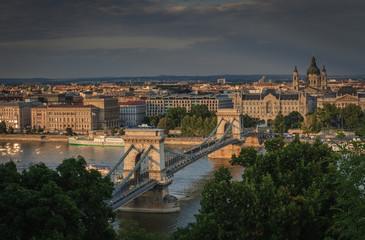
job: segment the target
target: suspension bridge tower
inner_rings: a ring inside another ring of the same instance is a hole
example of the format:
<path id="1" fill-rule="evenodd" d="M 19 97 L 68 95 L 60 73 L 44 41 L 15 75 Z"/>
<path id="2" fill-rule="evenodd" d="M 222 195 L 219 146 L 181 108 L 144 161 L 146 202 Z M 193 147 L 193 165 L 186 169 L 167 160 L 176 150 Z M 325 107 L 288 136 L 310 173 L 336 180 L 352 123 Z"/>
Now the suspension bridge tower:
<path id="1" fill-rule="evenodd" d="M 227 131 L 231 132 L 227 134 L 231 134 L 233 138 L 241 139 L 242 128 L 241 119 L 241 112 L 237 109 L 219 109 L 216 114 L 217 118 L 217 122 L 219 125 L 216 134 L 217 139 L 221 138 Z M 239 143 L 237 144 L 232 144 L 220 149 L 213 153 L 208 156 L 211 158 L 223 158 L 221 159 L 229 158 L 229 160 L 234 153 L 237 156 L 240 152 L 243 145 Z M 227 130 L 229 126 L 232 122 L 232 128 Z"/>
<path id="2" fill-rule="evenodd" d="M 164 135 L 162 129 L 129 129 L 125 131 L 126 134 L 122 137 L 125 143 L 125 149 L 129 149 L 132 145 L 132 149 L 124 160 L 123 177 L 126 178 L 137 164 L 140 161 L 144 161 L 140 168 L 131 175 L 132 178 L 141 178 L 140 176 L 146 175 L 151 180 L 156 180 L 159 184 L 128 203 L 119 209 L 121 211 L 144 212 L 164 213 L 169 212 L 175 212 L 180 211 L 180 204 L 176 197 L 169 195 L 168 188 L 169 182 L 166 181 L 165 154 L 164 142 L 166 135 Z"/>

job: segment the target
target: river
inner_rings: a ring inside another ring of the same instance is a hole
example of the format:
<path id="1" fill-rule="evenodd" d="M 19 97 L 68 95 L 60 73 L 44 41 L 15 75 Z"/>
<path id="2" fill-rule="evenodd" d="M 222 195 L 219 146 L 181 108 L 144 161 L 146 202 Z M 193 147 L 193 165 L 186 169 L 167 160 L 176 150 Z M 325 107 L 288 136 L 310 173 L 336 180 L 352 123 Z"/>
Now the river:
<path id="1" fill-rule="evenodd" d="M 214 172 L 221 166 L 228 166 L 234 179 L 238 181 L 241 177 L 242 171 L 242 167 L 231 167 L 228 160 L 218 159 L 211 159 L 204 157 L 181 170 L 175 174 L 173 183 L 169 187 L 170 194 L 176 196 L 180 201 L 181 211 L 177 213 L 164 214 L 142 213 L 125 213 L 117 212 L 117 219 L 133 219 L 138 221 L 142 227 L 148 231 L 155 232 L 167 233 L 175 230 L 179 227 L 184 227 L 190 222 L 195 221 L 194 214 L 197 214 L 200 206 L 200 197 L 205 183 L 214 177 Z M 0 142 L 0 163 L 4 163 L 10 160 L 15 162 L 19 170 L 26 169 L 32 164 L 43 162 L 50 168 L 55 169 L 64 159 L 72 157 L 83 156 L 88 163 L 112 166 L 118 161 L 124 152 L 124 148 L 112 147 L 88 146 L 76 146 L 65 143 L 53 143 L 49 142 L 45 143 L 35 142 Z M 173 149 L 175 147 L 168 147 Z"/>

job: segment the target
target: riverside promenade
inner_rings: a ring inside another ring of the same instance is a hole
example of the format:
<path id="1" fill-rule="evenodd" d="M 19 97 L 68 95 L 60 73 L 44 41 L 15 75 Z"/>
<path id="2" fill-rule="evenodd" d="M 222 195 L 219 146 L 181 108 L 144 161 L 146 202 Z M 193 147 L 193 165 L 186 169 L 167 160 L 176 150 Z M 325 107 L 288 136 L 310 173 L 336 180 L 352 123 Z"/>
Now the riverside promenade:
<path id="1" fill-rule="evenodd" d="M 63 135 L 59 135 L 37 134 L 4 134 L 0 135 L 0 141 L 17 141 L 36 142 L 68 142 L 68 137 Z"/>

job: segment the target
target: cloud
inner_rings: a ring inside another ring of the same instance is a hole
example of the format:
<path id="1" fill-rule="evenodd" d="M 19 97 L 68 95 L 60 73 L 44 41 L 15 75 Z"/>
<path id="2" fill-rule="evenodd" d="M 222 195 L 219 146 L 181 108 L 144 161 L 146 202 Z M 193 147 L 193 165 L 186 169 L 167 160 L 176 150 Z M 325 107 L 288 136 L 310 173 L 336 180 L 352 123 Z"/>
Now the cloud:
<path id="1" fill-rule="evenodd" d="M 130 75 L 138 75 L 138 71 L 148 74 L 186 74 L 235 73 L 256 73 L 253 71 L 271 73 L 290 73 L 295 63 L 304 70 L 313 51 L 331 68 L 339 73 L 362 73 L 365 62 L 363 57 L 365 36 L 365 0 L 323 0 L 298 0 L 294 2 L 289 0 L 216 1 L 202 0 L 198 1 L 186 0 L 112 0 L 108 1 L 94 0 L 67 0 L 59 1 L 43 0 L 3 0 L 0 10 L 0 62 L 6 63 L 7 69 L 0 65 L 0 72 L 22 72 L 18 63 L 38 59 L 32 63 L 36 67 L 31 71 L 36 75 L 36 69 L 42 69 L 42 63 L 48 66 L 53 61 L 55 65 L 66 66 L 71 69 L 68 74 L 88 74 L 68 64 L 66 59 L 78 59 L 80 66 L 84 65 L 81 60 L 97 62 L 100 74 L 111 72 Z M 123 72 L 114 63 L 118 58 L 113 53 L 122 53 L 135 61 L 126 63 L 120 62 L 129 67 Z M 11 66 L 7 59 L 11 59 L 15 64 Z M 26 71 L 30 72 L 30 67 L 23 67 Z M 145 59 L 151 59 L 152 63 L 148 63 Z M 112 72 L 111 66 L 117 67 Z M 152 59 L 159 59 L 158 63 Z"/>

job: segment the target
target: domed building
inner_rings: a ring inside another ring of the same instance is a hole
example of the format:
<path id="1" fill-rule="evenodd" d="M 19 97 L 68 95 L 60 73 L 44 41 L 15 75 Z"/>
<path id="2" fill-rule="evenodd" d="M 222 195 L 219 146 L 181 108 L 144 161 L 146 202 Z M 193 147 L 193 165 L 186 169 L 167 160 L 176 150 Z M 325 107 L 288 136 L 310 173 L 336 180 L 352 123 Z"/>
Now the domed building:
<path id="1" fill-rule="evenodd" d="M 325 66 L 323 66 L 322 73 L 318 67 L 317 67 L 315 58 L 313 54 L 310 67 L 307 70 L 307 72 L 305 80 L 305 88 L 311 88 L 314 90 L 326 90 L 327 88 L 327 76 Z M 296 65 L 294 70 L 293 77 L 293 89 L 295 90 L 299 90 L 298 71 Z"/>

